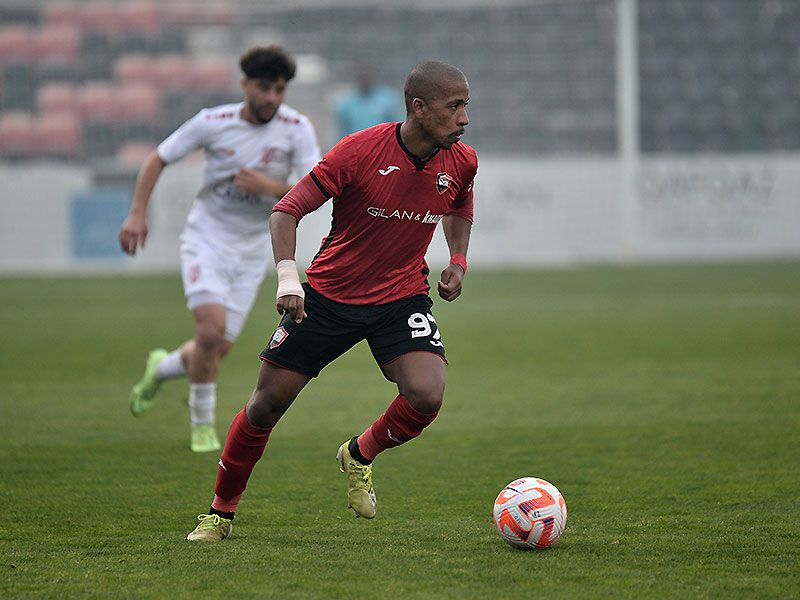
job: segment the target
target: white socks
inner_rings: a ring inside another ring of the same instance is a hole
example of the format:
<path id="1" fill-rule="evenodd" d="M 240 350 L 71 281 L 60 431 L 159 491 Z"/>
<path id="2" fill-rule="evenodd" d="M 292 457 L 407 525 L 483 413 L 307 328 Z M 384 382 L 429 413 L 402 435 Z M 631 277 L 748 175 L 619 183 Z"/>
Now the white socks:
<path id="1" fill-rule="evenodd" d="M 216 401 L 216 383 L 190 383 L 189 404 L 191 411 L 191 422 L 193 426 L 204 424 L 214 424 Z"/>
<path id="2" fill-rule="evenodd" d="M 159 380 L 165 380 L 185 376 L 186 374 L 186 370 L 181 357 L 180 346 L 179 348 L 171 352 L 158 364 L 157 371 L 157 376 Z"/>

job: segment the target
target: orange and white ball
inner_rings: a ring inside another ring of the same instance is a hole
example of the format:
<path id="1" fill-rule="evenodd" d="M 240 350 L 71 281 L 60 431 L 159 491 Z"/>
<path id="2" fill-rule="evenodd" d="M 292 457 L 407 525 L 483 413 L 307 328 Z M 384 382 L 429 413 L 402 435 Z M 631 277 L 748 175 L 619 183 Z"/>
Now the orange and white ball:
<path id="1" fill-rule="evenodd" d="M 516 548 L 525 549 L 545 548 L 554 543 L 563 532 L 567 521 L 567 509 L 566 504 L 559 490 L 552 484 L 543 479 L 532 477 L 524 477 L 511 482 L 500 492 L 495 501 L 493 510 L 494 524 L 498 532 L 505 541 Z"/>

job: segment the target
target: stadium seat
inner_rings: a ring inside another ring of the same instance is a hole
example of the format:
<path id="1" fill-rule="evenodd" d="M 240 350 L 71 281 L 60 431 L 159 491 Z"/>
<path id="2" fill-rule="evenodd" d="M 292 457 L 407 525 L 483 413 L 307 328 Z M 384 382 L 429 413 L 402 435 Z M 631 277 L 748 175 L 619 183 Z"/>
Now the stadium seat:
<path id="1" fill-rule="evenodd" d="M 167 3 L 162 6 L 162 15 L 164 22 L 169 28 L 173 28 L 177 27 L 181 28 L 196 24 L 197 21 L 196 16 L 197 14 L 196 5 L 187 0 L 182 1 L 175 1 Z"/>
<path id="2" fill-rule="evenodd" d="M 127 32 L 133 32 L 152 38 L 159 34 L 162 28 L 163 22 L 163 15 L 159 4 L 145 0 L 140 0 L 124 3 L 120 7 L 120 17 L 124 27 Z"/>
<path id="3" fill-rule="evenodd" d="M 202 23 L 211 25 L 226 26 L 233 26 L 236 22 L 236 12 L 234 7 L 227 3 L 210 3 L 202 7 L 197 7 L 197 12 L 199 13 Z"/>
<path id="4" fill-rule="evenodd" d="M 115 92 L 115 87 L 111 82 L 101 81 L 93 81 L 85 84 L 78 89 L 78 102 L 80 113 L 86 122 L 103 122 L 110 123 L 115 119 L 119 111 L 117 107 L 117 96 Z"/>
<path id="5" fill-rule="evenodd" d="M 151 84 L 141 82 L 121 86 L 115 91 L 116 105 L 119 111 L 118 122 L 123 126 L 133 123 L 147 123 L 160 128 L 163 117 L 160 92 Z"/>
<path id="6" fill-rule="evenodd" d="M 34 58 L 39 69 L 47 68 L 72 69 L 78 64 L 80 51 L 81 31 L 77 26 L 55 24 L 43 26 L 35 32 L 33 48 Z"/>
<path id="7" fill-rule="evenodd" d="M 223 59 L 207 58 L 202 58 L 194 61 L 192 65 L 192 78 L 187 82 L 190 89 L 214 92 L 214 91 L 225 92 L 230 91 L 233 84 L 233 71 L 230 62 Z"/>
<path id="8" fill-rule="evenodd" d="M 37 154 L 47 157 L 73 159 L 79 159 L 83 154 L 82 143 L 81 124 L 79 118 L 75 113 L 45 113 L 38 118 L 36 124 L 36 146 Z"/>
<path id="9" fill-rule="evenodd" d="M 193 76 L 193 73 L 190 61 L 181 54 L 166 54 L 156 58 L 152 62 L 160 88 L 166 90 L 186 90 L 190 88 L 190 82 Z"/>
<path id="10" fill-rule="evenodd" d="M 39 86 L 37 90 L 37 108 L 40 113 L 67 113 L 80 114 L 80 107 L 78 101 L 78 95 L 73 84 L 65 82 L 48 82 Z"/>
<path id="11" fill-rule="evenodd" d="M 6 65 L 9 63 L 19 63 L 26 64 L 30 63 L 33 57 L 34 37 L 34 28 L 26 25 L 12 25 L 8 26 L 0 27 L 0 65 Z"/>
<path id="12" fill-rule="evenodd" d="M 98 32 L 110 37 L 122 35 L 124 32 L 124 23 L 121 11 L 118 6 L 111 2 L 102 1 L 104 2 L 92 2 L 81 6 L 80 13 L 81 25 L 86 29 L 91 31 Z"/>
<path id="13" fill-rule="evenodd" d="M 42 9 L 42 22 L 46 25 L 58 25 L 81 26 L 82 20 L 80 10 L 76 3 L 59 0 L 55 0 L 45 4 Z"/>
<path id="14" fill-rule="evenodd" d="M 154 83 L 159 83 L 160 78 L 157 69 L 157 61 L 154 57 L 144 54 L 137 53 L 124 55 L 117 60 L 114 65 L 114 77 L 122 86 L 141 83 L 151 84 Z"/>
<path id="15" fill-rule="evenodd" d="M 141 166 L 145 159 L 157 146 L 158 142 L 154 141 L 128 141 L 121 145 L 117 151 L 116 158 L 118 163 L 123 166 L 137 169 Z"/>
<path id="16" fill-rule="evenodd" d="M 6 158 L 20 159 L 34 156 L 36 148 L 36 135 L 33 116 L 30 112 L 20 111 L 8 111 L 0 114 L 0 155 Z"/>

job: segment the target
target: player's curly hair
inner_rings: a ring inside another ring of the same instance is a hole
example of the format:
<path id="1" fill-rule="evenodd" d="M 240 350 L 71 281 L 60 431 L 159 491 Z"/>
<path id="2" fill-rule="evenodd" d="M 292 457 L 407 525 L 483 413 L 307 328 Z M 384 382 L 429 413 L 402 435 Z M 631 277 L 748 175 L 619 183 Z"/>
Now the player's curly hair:
<path id="1" fill-rule="evenodd" d="M 264 47 L 254 47 L 245 52 L 240 59 L 240 67 L 245 76 L 249 79 L 265 79 L 271 81 L 283 78 L 288 82 L 295 76 L 296 64 L 294 60 L 281 46 L 275 45 Z"/>

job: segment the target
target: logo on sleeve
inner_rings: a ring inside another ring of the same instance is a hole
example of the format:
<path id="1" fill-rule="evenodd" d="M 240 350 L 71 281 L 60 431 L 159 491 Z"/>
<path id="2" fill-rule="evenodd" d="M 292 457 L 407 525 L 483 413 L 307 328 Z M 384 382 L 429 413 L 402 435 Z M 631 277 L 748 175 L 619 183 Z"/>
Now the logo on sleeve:
<path id="1" fill-rule="evenodd" d="M 452 178 L 445 172 L 441 172 L 437 174 L 436 181 L 436 188 L 439 194 L 443 193 L 449 188 Z"/>

